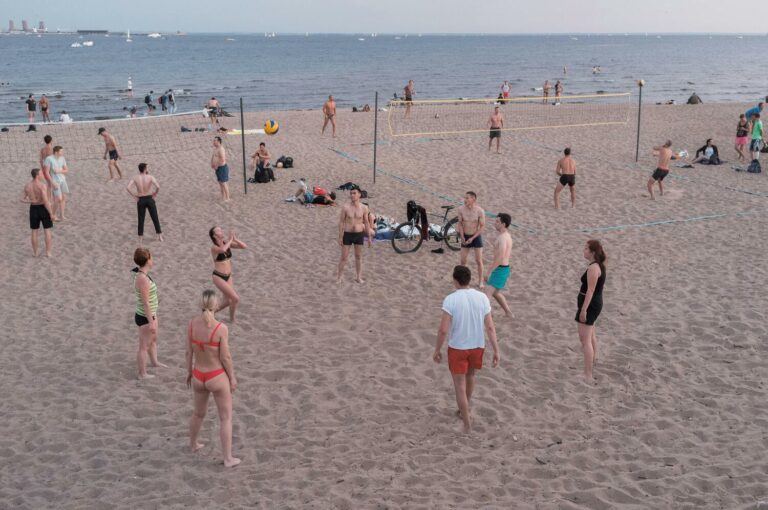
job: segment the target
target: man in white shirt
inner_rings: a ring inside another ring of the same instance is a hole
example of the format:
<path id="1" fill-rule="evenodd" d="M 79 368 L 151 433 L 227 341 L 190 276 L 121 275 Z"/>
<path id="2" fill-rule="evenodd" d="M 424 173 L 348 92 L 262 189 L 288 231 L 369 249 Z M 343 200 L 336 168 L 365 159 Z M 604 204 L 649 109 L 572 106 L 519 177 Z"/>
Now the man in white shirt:
<path id="1" fill-rule="evenodd" d="M 62 123 L 72 123 L 73 121 L 69 114 L 65 111 L 62 111 L 59 120 Z"/>
<path id="2" fill-rule="evenodd" d="M 486 332 L 493 349 L 493 367 L 498 366 L 500 356 L 494 323 L 492 318 L 490 301 L 485 294 L 469 287 L 472 276 L 469 268 L 462 265 L 456 265 L 453 272 L 453 282 L 456 290 L 444 299 L 442 307 L 442 316 L 433 358 L 436 363 L 440 363 L 442 356 L 441 350 L 444 343 L 448 338 L 448 363 L 454 384 L 459 415 L 462 419 L 464 433 L 470 433 L 473 420 L 470 410 L 470 401 L 474 388 L 474 379 L 475 371 L 481 369 L 485 345 Z"/>

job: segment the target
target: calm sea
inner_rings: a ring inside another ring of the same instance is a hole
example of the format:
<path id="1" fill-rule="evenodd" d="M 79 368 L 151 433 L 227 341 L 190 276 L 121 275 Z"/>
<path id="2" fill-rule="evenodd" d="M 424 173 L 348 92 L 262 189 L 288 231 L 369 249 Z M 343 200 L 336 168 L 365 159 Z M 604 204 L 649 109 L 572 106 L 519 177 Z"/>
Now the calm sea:
<path id="1" fill-rule="evenodd" d="M 755 101 L 768 95 L 768 76 L 762 63 L 768 53 L 768 36 L 704 35 L 497 36 L 379 35 L 280 35 L 268 38 L 261 34 L 201 34 L 155 39 L 136 34 L 130 44 L 121 37 L 58 35 L 2 35 L 0 43 L 0 121 L 17 122 L 25 120 L 23 99 L 29 93 L 49 93 L 54 114 L 65 109 L 77 120 L 124 115 L 123 107 L 141 103 L 145 92 L 175 89 L 180 110 L 198 109 L 210 95 L 220 99 L 225 108 L 233 109 L 241 96 L 248 110 L 318 108 L 330 92 L 342 107 L 372 103 L 375 89 L 384 100 L 401 91 L 408 79 L 414 79 L 418 98 L 495 97 L 503 80 L 510 80 L 515 96 L 529 95 L 547 79 L 563 79 L 567 93 L 582 93 L 634 91 L 637 78 L 646 79 L 644 94 L 651 102 L 672 99 L 683 103 L 694 90 L 706 101 Z M 130 74 L 136 96 L 132 100 L 124 93 Z M 94 46 L 71 48 L 71 43 L 92 40 Z M 591 68 L 600 65 L 603 73 L 594 75 Z"/>

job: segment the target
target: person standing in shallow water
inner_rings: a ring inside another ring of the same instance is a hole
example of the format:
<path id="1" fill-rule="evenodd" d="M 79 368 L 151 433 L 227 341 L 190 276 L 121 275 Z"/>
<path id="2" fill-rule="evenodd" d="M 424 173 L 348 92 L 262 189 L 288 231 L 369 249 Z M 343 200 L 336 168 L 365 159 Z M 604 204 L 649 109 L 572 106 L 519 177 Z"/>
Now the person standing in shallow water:
<path id="1" fill-rule="evenodd" d="M 578 324 L 578 333 L 584 357 L 584 376 L 587 381 L 593 380 L 593 368 L 597 358 L 597 341 L 595 323 L 602 310 L 603 304 L 603 289 L 606 278 L 606 270 L 605 266 L 606 256 L 601 243 L 597 240 L 588 240 L 584 248 L 583 257 L 590 263 L 581 278 L 581 286 L 577 300 L 577 311 L 575 319 Z"/>

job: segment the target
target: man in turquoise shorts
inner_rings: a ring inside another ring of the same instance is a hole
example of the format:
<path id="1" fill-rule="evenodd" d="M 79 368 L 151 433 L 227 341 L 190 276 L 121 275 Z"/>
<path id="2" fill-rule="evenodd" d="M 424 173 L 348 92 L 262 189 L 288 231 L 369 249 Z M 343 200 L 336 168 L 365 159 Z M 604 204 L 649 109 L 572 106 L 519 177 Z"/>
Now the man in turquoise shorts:
<path id="1" fill-rule="evenodd" d="M 513 318 L 512 313 L 504 297 L 501 292 L 505 286 L 510 274 L 509 260 L 510 260 L 512 245 L 512 239 L 508 229 L 511 223 L 511 216 L 506 213 L 499 213 L 495 221 L 494 226 L 498 234 L 497 238 L 494 245 L 494 260 L 490 270 L 485 292 L 489 299 L 492 297 L 497 301 L 505 313 L 506 317 Z"/>

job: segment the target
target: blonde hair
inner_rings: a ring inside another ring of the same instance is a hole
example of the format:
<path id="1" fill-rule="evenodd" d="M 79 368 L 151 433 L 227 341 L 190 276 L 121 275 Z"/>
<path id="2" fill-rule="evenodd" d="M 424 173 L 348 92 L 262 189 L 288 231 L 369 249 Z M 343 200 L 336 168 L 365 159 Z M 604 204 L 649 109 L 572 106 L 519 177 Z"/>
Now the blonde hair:
<path id="1" fill-rule="evenodd" d="M 212 290 L 205 290 L 202 295 L 202 301 L 203 319 L 207 326 L 210 327 L 214 325 L 216 321 L 214 314 L 218 305 L 218 298 L 216 292 Z"/>

